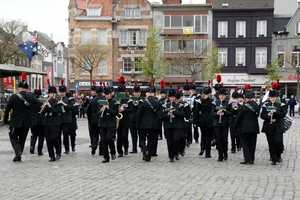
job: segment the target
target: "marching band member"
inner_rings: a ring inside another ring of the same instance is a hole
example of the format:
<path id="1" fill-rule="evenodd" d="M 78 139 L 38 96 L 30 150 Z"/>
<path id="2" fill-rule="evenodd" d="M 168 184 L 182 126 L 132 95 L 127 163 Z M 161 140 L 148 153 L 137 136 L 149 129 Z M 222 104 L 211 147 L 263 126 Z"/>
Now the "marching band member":
<path id="1" fill-rule="evenodd" d="M 115 141 L 116 133 L 116 116 L 118 115 L 119 111 L 119 106 L 120 104 L 116 99 L 112 98 L 113 93 L 112 95 L 111 87 L 108 86 L 104 88 L 104 92 L 107 102 L 108 100 L 108 105 L 104 105 L 100 107 L 100 116 L 98 121 L 98 125 L 100 128 L 100 133 L 103 151 L 104 155 L 104 159 L 101 163 L 106 163 L 110 161 L 109 153 L 108 150 L 108 146 L 110 149 L 111 157 L 112 161 L 116 159 L 116 153 L 114 141 Z"/>
<path id="2" fill-rule="evenodd" d="M 159 102 L 161 106 L 166 103 L 167 99 L 165 87 L 166 87 L 166 84 L 164 80 L 161 80 L 160 83 L 161 89 L 160 93 L 160 97 Z M 161 120 L 161 126 L 160 126 L 161 128 L 159 130 L 158 140 L 162 140 L 163 138 L 162 129 L 163 131 L 163 123 Z"/>
<path id="3" fill-rule="evenodd" d="M 277 91 L 274 89 L 269 91 L 269 101 L 265 102 L 262 106 L 261 114 L 260 116 L 264 121 L 263 125 L 262 130 L 266 135 L 269 147 L 269 150 L 271 157 L 272 162 L 271 163 L 272 165 L 276 165 L 276 163 L 281 163 L 282 161 L 281 154 L 283 150 L 283 133 L 285 132 L 283 119 L 287 113 L 287 111 L 285 107 L 280 104 L 282 103 L 276 102 L 278 95 Z M 277 88 L 277 82 L 273 82 L 275 83 L 272 83 L 272 88 Z"/>
<path id="4" fill-rule="evenodd" d="M 190 120 L 191 116 L 191 111 L 190 114 L 186 117 L 184 118 L 186 130 L 186 146 L 189 147 L 192 143 L 192 136 L 193 138 L 192 131 L 192 125 Z M 194 100 L 190 94 L 190 84 L 188 84 L 188 80 L 186 78 L 186 83 L 183 88 L 183 101 L 187 102 L 189 104 L 190 108 L 192 108 L 194 103 Z"/>
<path id="5" fill-rule="evenodd" d="M 66 97 L 67 88 L 66 87 L 64 83 L 64 82 L 63 78 L 61 81 L 61 85 L 59 88 L 59 92 L 60 100 L 56 103 L 61 106 L 60 119 L 61 124 L 60 131 L 62 131 L 63 135 L 63 144 L 65 148 L 65 154 L 69 154 L 70 152 L 69 133 L 70 126 L 72 122 L 72 112 L 74 108 L 73 106 L 75 102 L 76 101 L 72 100 L 70 101 L 68 97 Z M 60 140 L 61 142 L 61 138 L 60 136 Z"/>
<path id="6" fill-rule="evenodd" d="M 198 99 L 200 95 L 196 93 L 196 87 L 194 79 L 192 79 L 192 85 L 191 83 L 189 92 L 191 96 L 191 104 L 192 102 L 191 107 L 192 111 L 191 115 L 193 115 L 194 111 L 192 110 L 194 110 L 195 100 L 197 97 Z M 193 126 L 194 134 L 194 139 L 197 144 L 199 141 L 199 133 L 198 126 Z M 193 116 L 191 116 L 190 119 L 191 121 L 193 118 Z M 193 124 L 192 120 L 191 123 L 192 124 Z"/>
<path id="7" fill-rule="evenodd" d="M 194 120 L 193 120 L 196 125 L 200 127 L 201 133 L 200 151 L 199 155 L 203 155 L 205 150 L 205 157 L 207 158 L 211 158 L 211 143 L 213 131 L 213 119 L 211 113 L 212 108 L 213 104 L 212 105 L 213 100 L 211 97 L 210 79 L 208 82 L 208 86 L 203 89 L 202 93 L 200 98 L 195 99 Z"/>
<path id="8" fill-rule="evenodd" d="M 233 127 L 234 130 L 237 130 L 239 127 L 241 131 L 241 136 L 243 149 L 244 161 L 239 164 L 254 164 L 256 147 L 257 135 L 259 132 L 258 115 L 259 117 L 259 106 L 254 100 L 253 102 L 254 95 L 253 91 L 249 88 L 251 88 L 250 84 L 246 84 L 245 97 L 245 102 L 240 108 L 238 111 Z"/>
<path id="9" fill-rule="evenodd" d="M 79 105 L 79 103 L 75 101 L 75 99 L 76 95 L 74 93 L 74 98 L 72 92 L 70 92 L 70 91 L 66 93 L 66 97 L 69 98 L 69 101 L 74 103 L 73 105 L 74 109 L 71 112 L 72 120 L 72 124 L 71 122 L 69 132 L 71 145 L 72 151 L 73 152 L 77 151 L 76 150 L 75 146 L 76 136 L 76 131 L 78 128 L 77 124 L 77 120 L 76 115 L 78 115 L 79 111 L 78 107 Z"/>
<path id="10" fill-rule="evenodd" d="M 139 101 L 139 104 L 137 114 L 137 122 L 136 124 L 139 131 L 139 145 L 143 154 L 143 160 L 148 162 L 152 159 L 151 158 L 156 152 L 158 137 L 158 131 L 160 127 L 160 119 L 159 115 L 160 111 L 160 106 L 159 102 L 155 97 L 155 91 L 156 93 L 155 87 L 150 85 L 146 90 L 146 98 Z M 146 141 L 147 139 L 147 143 L 146 145 Z"/>
<path id="11" fill-rule="evenodd" d="M 45 115 L 44 124 L 44 129 L 46 140 L 48 152 L 50 158 L 49 162 L 52 162 L 56 160 L 59 160 L 61 156 L 61 144 L 59 140 L 60 136 L 60 128 L 61 124 L 59 115 L 61 111 L 61 106 L 56 103 L 58 102 L 56 99 L 57 92 L 56 87 L 50 85 L 49 78 L 47 81 L 49 86 L 48 88 L 48 92 L 49 100 L 41 106 L 41 115 Z M 55 148 L 55 153 L 54 151 Z M 55 156 L 56 153 L 56 158 Z"/>
<path id="12" fill-rule="evenodd" d="M 44 139 L 45 138 L 44 131 L 44 115 L 39 114 L 39 112 L 43 103 L 38 100 L 42 96 L 42 92 L 39 84 L 39 89 L 35 89 L 34 91 L 34 95 L 36 99 L 36 103 L 32 108 L 32 123 L 31 132 L 32 134 L 30 140 L 30 153 L 34 155 L 35 145 L 38 137 L 38 156 L 43 155 L 42 151 L 43 147 Z"/>
<path id="13" fill-rule="evenodd" d="M 212 104 L 213 104 L 212 111 L 212 115 L 214 119 L 213 121 L 214 131 L 216 136 L 217 142 L 218 156 L 218 160 L 216 161 L 220 162 L 224 160 L 226 161 L 228 158 L 228 137 L 229 117 L 233 114 L 229 111 L 228 106 L 228 100 L 226 100 L 227 91 L 223 88 L 222 87 L 219 91 L 219 100 L 214 100 Z"/>
<path id="14" fill-rule="evenodd" d="M 176 160 L 180 160 L 179 153 L 179 145 L 181 124 L 180 122 L 184 117 L 183 104 L 175 102 L 176 96 L 176 91 L 172 89 L 172 85 L 170 82 L 170 88 L 171 88 L 168 95 L 168 99 L 169 99 L 168 103 L 164 104 L 163 107 L 162 117 L 164 121 L 164 132 L 166 137 L 168 150 L 168 154 L 170 161 L 170 162 L 174 162 L 174 157 Z"/>

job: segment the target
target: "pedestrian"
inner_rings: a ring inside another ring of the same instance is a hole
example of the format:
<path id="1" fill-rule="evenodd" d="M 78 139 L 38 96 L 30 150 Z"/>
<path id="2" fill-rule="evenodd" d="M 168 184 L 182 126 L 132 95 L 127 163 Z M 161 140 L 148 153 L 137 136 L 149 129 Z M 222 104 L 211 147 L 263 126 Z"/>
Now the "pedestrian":
<path id="1" fill-rule="evenodd" d="M 205 151 L 205 157 L 207 158 L 211 158 L 211 143 L 213 131 L 213 119 L 211 113 L 212 108 L 213 104 L 212 105 L 213 100 L 211 96 L 212 91 L 210 87 L 210 81 L 208 81 L 208 86 L 203 89 L 201 96 L 195 99 L 194 119 L 193 121 L 200 127 L 201 133 L 200 147 L 200 151 L 199 155 L 203 155 Z"/>
<path id="2" fill-rule="evenodd" d="M 36 105 L 36 101 L 32 95 L 27 93 L 28 88 L 28 84 L 26 81 L 27 75 L 24 71 L 21 76 L 23 80 L 19 82 L 18 87 L 18 93 L 11 95 L 6 106 L 4 117 L 4 124 L 8 124 L 8 120 L 10 111 L 12 110 L 11 118 L 9 124 L 9 135 L 10 141 L 15 153 L 15 156 L 12 162 L 21 161 L 21 156 L 23 153 L 25 143 L 29 129 L 32 125 L 32 119 L 31 108 L 35 103 Z"/>
<path id="3" fill-rule="evenodd" d="M 108 148 L 110 148 L 111 157 L 112 161 L 116 159 L 116 153 L 115 146 L 114 142 L 116 138 L 116 116 L 117 116 L 119 112 L 119 108 L 120 104 L 116 99 L 112 98 L 113 93 L 112 95 L 111 87 L 108 86 L 104 88 L 104 93 L 107 101 L 107 105 L 101 105 L 100 108 L 100 116 L 98 121 L 98 125 L 100 129 L 100 133 L 103 150 L 104 155 L 104 159 L 101 163 L 106 163 L 110 161 L 110 158 Z"/>
<path id="4" fill-rule="evenodd" d="M 44 118 L 45 116 L 40 114 L 41 107 L 43 103 L 45 100 L 44 98 L 41 98 L 42 94 L 40 87 L 40 85 L 39 84 L 39 88 L 34 90 L 34 95 L 36 99 L 36 103 L 32 108 L 32 123 L 31 132 L 32 134 L 30 140 L 30 153 L 33 154 L 34 154 L 35 149 L 35 145 L 38 138 L 38 148 L 37 148 L 39 157 L 40 156 L 44 154 L 42 152 L 44 141 L 45 136 L 44 133 Z"/>
<path id="5" fill-rule="evenodd" d="M 226 161 L 228 158 L 228 134 L 229 122 L 229 118 L 232 114 L 228 108 L 229 104 L 228 100 L 226 100 L 227 90 L 226 92 L 225 88 L 221 88 L 219 91 L 219 100 L 215 100 L 212 104 L 213 104 L 212 111 L 213 121 L 214 131 L 216 136 L 217 142 L 218 156 L 218 160 L 216 161 L 220 162 L 224 160 Z"/>
<path id="6" fill-rule="evenodd" d="M 288 101 L 289 109 L 290 112 L 289 113 L 290 117 L 294 117 L 295 113 L 295 107 L 298 103 L 294 97 L 294 95 L 291 95 L 291 99 Z"/>
<path id="7" fill-rule="evenodd" d="M 286 115 L 287 111 L 284 106 L 280 106 L 282 105 L 276 101 L 278 95 L 277 91 L 273 89 L 269 91 L 269 101 L 265 102 L 262 106 L 262 109 L 260 117 L 264 120 L 262 130 L 266 135 L 268 143 L 270 155 L 271 155 L 271 163 L 272 165 L 276 165 L 277 163 L 281 163 L 282 161 L 281 155 L 283 151 L 283 133 L 285 132 L 283 119 Z M 273 87 L 271 88 L 277 88 L 275 87 L 271 86 Z"/>
<path id="8" fill-rule="evenodd" d="M 244 161 L 239 163 L 242 164 L 254 164 L 255 156 L 256 145 L 257 139 L 257 135 L 259 132 L 258 115 L 259 117 L 259 105 L 253 100 L 254 96 L 253 92 L 250 88 L 250 84 L 246 84 L 249 85 L 245 91 L 245 103 L 239 108 L 233 127 L 234 130 L 240 129 L 241 131 L 241 135 L 244 159 Z"/>
<path id="9" fill-rule="evenodd" d="M 152 156 L 155 154 L 157 146 L 158 136 L 160 125 L 160 119 L 159 115 L 160 111 L 160 104 L 158 100 L 159 99 L 156 99 L 154 95 L 156 91 L 154 86 L 150 86 L 146 88 L 146 95 L 145 99 L 140 99 L 137 114 L 137 121 L 136 125 L 139 132 L 139 145 L 143 154 L 143 160 L 148 162 L 150 161 Z M 146 145 L 146 141 L 147 139 L 147 143 Z"/>

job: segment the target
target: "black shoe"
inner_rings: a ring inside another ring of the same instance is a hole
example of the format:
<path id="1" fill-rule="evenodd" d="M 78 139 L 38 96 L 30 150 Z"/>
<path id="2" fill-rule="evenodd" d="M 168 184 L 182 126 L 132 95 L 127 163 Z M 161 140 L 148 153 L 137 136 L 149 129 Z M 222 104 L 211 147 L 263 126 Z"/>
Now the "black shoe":
<path id="1" fill-rule="evenodd" d="M 269 161 L 272 161 L 272 157 L 270 157 Z"/>
<path id="2" fill-rule="evenodd" d="M 55 160 L 54 156 L 53 158 L 50 158 L 49 162 L 54 162 Z"/>
<path id="3" fill-rule="evenodd" d="M 40 152 L 39 151 L 38 156 L 42 156 L 43 154 L 44 153 Z"/>
<path id="4" fill-rule="evenodd" d="M 30 153 L 33 154 L 34 154 L 34 148 L 32 147 L 30 147 Z"/>
<path id="5" fill-rule="evenodd" d="M 181 156 L 185 156 L 185 151 L 183 151 L 182 153 L 181 151 Z"/>
<path id="6" fill-rule="evenodd" d="M 146 151 L 143 156 L 143 160 L 148 160 L 149 153 L 150 152 Z"/>
<path id="7" fill-rule="evenodd" d="M 204 150 L 201 150 L 199 154 L 199 155 L 203 155 L 204 154 Z"/>
<path id="8" fill-rule="evenodd" d="M 281 157 L 278 159 L 278 163 L 281 163 L 282 162 L 282 158 Z"/>
<path id="9" fill-rule="evenodd" d="M 211 158 L 213 156 L 207 155 L 206 154 L 205 158 Z"/>
<path id="10" fill-rule="evenodd" d="M 273 161 L 272 160 L 271 165 L 276 165 L 276 163 L 277 162 Z"/>
<path id="11" fill-rule="evenodd" d="M 94 155 L 95 155 L 95 149 L 92 149 L 91 154 Z"/>
<path id="12" fill-rule="evenodd" d="M 245 162 L 240 162 L 240 164 L 245 164 L 246 165 L 251 163 L 249 162 L 243 161 Z"/>
<path id="13" fill-rule="evenodd" d="M 176 160 L 180 160 L 180 159 L 179 155 L 176 155 L 175 158 Z"/>
<path id="14" fill-rule="evenodd" d="M 174 162 L 174 158 L 170 158 L 170 162 Z"/>
<path id="15" fill-rule="evenodd" d="M 128 155 L 128 150 L 125 150 L 124 155 Z"/>
<path id="16" fill-rule="evenodd" d="M 249 164 L 254 164 L 254 161 L 249 161 Z"/>
<path id="17" fill-rule="evenodd" d="M 111 155 L 112 160 L 115 160 L 116 159 L 116 155 L 114 154 Z"/>
<path id="18" fill-rule="evenodd" d="M 56 160 L 59 160 L 61 157 L 61 155 L 57 154 L 56 156 Z"/>
<path id="19" fill-rule="evenodd" d="M 186 147 L 190 147 L 191 143 L 189 141 L 186 145 Z"/>
<path id="20" fill-rule="evenodd" d="M 69 154 L 70 152 L 69 151 L 65 151 L 64 154 Z"/>
<path id="21" fill-rule="evenodd" d="M 110 160 L 105 158 L 102 162 L 103 163 L 108 163 L 109 161 Z"/>
<path id="22" fill-rule="evenodd" d="M 74 146 L 72 149 L 72 152 L 75 152 L 76 150 Z"/>
<path id="23" fill-rule="evenodd" d="M 238 146 L 237 151 L 241 151 L 241 147 L 239 147 Z"/>
<path id="24" fill-rule="evenodd" d="M 224 157 L 224 160 L 227 161 L 228 159 L 228 157 Z"/>
<path id="25" fill-rule="evenodd" d="M 216 140 L 214 140 L 211 142 L 211 146 L 214 147 L 216 144 Z"/>
<path id="26" fill-rule="evenodd" d="M 158 136 L 158 140 L 162 140 L 162 137 L 160 136 Z"/>
<path id="27" fill-rule="evenodd" d="M 92 146 L 93 145 L 88 146 L 91 148 Z"/>
<path id="28" fill-rule="evenodd" d="M 14 157 L 13 162 L 20 162 L 21 160 L 21 158 L 22 152 L 20 152 Z"/>
<path id="29" fill-rule="evenodd" d="M 135 150 L 131 151 L 130 154 L 133 154 L 138 152 Z"/>
<path id="30" fill-rule="evenodd" d="M 199 143 L 198 139 L 197 141 L 196 139 L 195 143 Z"/>
<path id="31" fill-rule="evenodd" d="M 216 161 L 221 162 L 224 160 L 220 158 Z"/>
<path id="32" fill-rule="evenodd" d="M 119 154 L 118 157 L 123 157 L 123 154 Z"/>
<path id="33" fill-rule="evenodd" d="M 236 153 L 236 151 L 235 150 L 231 150 L 231 153 Z"/>
<path id="34" fill-rule="evenodd" d="M 157 157 L 158 155 L 159 154 L 156 154 L 152 155 L 152 157 Z"/>

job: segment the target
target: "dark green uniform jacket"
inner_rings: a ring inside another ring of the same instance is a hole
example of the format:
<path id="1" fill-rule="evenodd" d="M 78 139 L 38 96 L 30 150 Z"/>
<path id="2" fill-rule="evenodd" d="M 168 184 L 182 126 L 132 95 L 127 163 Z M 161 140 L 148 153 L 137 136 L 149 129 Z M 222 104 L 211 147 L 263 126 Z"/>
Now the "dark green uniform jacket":
<path id="1" fill-rule="evenodd" d="M 41 107 L 43 103 L 39 102 L 36 98 L 36 104 L 32 106 L 32 126 L 39 125 L 44 125 L 44 115 L 39 114 L 40 110 L 41 112 Z"/>
<path id="2" fill-rule="evenodd" d="M 173 103 L 172 106 L 173 107 L 175 108 L 175 111 L 173 111 L 173 115 L 174 117 L 172 119 L 172 123 L 170 123 L 170 116 L 167 115 L 168 111 L 166 110 L 171 107 L 171 103 L 169 102 L 162 106 L 162 116 L 164 123 L 164 128 L 167 129 L 180 129 L 182 128 L 181 121 L 183 121 L 185 116 L 184 108 L 184 104 L 180 103 Z"/>
<path id="3" fill-rule="evenodd" d="M 62 124 L 65 123 L 72 123 L 72 111 L 74 110 L 74 106 L 73 106 L 75 102 L 74 99 L 71 100 L 70 101 L 68 97 L 64 97 L 62 98 L 63 102 L 67 104 L 66 106 L 60 105 L 61 107 L 60 119 Z"/>
<path id="4" fill-rule="evenodd" d="M 42 113 L 43 114 L 45 115 L 44 124 L 46 126 L 60 126 L 61 124 L 60 118 L 61 106 L 59 105 L 57 105 L 57 101 L 56 99 L 52 99 L 50 100 L 49 101 L 51 106 L 50 108 L 47 106 L 45 107 Z"/>
<path id="5" fill-rule="evenodd" d="M 194 124 L 195 124 L 199 127 L 208 128 L 213 127 L 213 121 L 214 121 L 212 116 L 211 113 L 213 105 L 213 103 L 212 105 L 213 100 L 212 98 L 208 98 L 206 99 L 202 98 L 198 99 L 199 98 L 195 99 L 194 116 Z"/>
<path id="6" fill-rule="evenodd" d="M 154 97 L 151 96 L 146 99 L 152 104 L 153 110 L 151 107 L 146 101 L 145 99 L 141 99 L 139 102 L 138 110 L 137 115 L 137 128 L 140 129 L 159 129 L 161 128 L 160 123 L 160 104 L 158 100 Z"/>
<path id="7" fill-rule="evenodd" d="M 231 113 L 228 107 L 228 100 L 224 100 L 222 103 L 222 106 L 226 108 L 225 109 L 223 112 L 223 115 L 221 115 L 221 121 L 220 119 L 220 115 L 217 115 L 217 111 L 219 110 L 219 105 L 220 107 L 221 102 L 220 100 L 216 100 L 211 103 L 213 104 L 211 113 L 213 118 L 213 126 L 226 127 L 226 126 L 229 127 L 229 117 L 233 116 L 232 115 L 232 111 Z M 220 122 L 222 123 L 219 123 Z"/>
<path id="8" fill-rule="evenodd" d="M 98 95 L 92 99 L 89 104 L 87 108 L 87 116 L 89 116 L 88 119 L 90 122 L 90 123 L 94 124 L 98 124 L 99 119 L 100 115 L 99 109 L 100 111 L 100 109 L 98 101 L 100 100 L 104 100 L 106 99 L 105 96 L 101 95 Z"/>
<path id="9" fill-rule="evenodd" d="M 104 128 L 116 128 L 116 116 L 117 116 L 119 112 L 119 110 L 120 102 L 115 99 L 112 98 L 108 100 L 109 105 L 109 109 L 107 109 L 104 111 L 103 118 L 99 118 L 98 122 L 98 126 Z M 100 111 L 101 105 L 99 108 L 99 113 Z"/>
<path id="10" fill-rule="evenodd" d="M 260 133 L 258 121 L 259 111 L 259 106 L 256 102 L 252 101 L 251 102 L 247 102 L 242 105 L 241 106 L 236 117 L 235 122 L 233 126 L 234 130 L 236 130 L 239 128 L 241 129 L 241 133 Z M 246 106 L 248 105 L 249 107 Z"/>
<path id="11" fill-rule="evenodd" d="M 31 109 L 34 104 L 36 104 L 36 101 L 33 95 L 29 94 L 28 94 L 24 91 L 20 92 L 20 93 L 23 97 L 30 105 L 25 105 L 23 101 L 16 95 L 18 94 L 13 94 L 9 99 L 5 110 L 4 119 L 4 123 L 8 124 L 8 119 L 10 110 L 12 109 L 13 111 L 11 115 L 11 119 L 9 123 L 10 128 L 15 127 L 31 127 L 32 125 L 32 118 Z"/>

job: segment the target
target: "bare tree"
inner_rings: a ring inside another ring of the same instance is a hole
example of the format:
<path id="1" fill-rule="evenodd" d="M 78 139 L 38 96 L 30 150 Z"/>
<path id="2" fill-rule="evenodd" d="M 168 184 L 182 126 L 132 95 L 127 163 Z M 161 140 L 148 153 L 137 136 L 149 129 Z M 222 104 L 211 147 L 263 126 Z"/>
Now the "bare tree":
<path id="1" fill-rule="evenodd" d="M 99 65 L 101 65 L 104 60 L 106 60 L 111 50 L 110 49 L 107 45 L 98 44 L 98 40 L 91 40 L 91 41 L 85 44 L 73 44 L 69 45 L 69 60 L 74 64 L 75 70 L 83 73 L 89 75 L 90 82 L 92 82 L 93 76 L 95 74 L 99 72 L 97 72 Z"/>
<path id="2" fill-rule="evenodd" d="M 161 29 L 154 26 L 153 26 L 151 30 L 149 38 L 147 39 L 146 46 L 146 50 L 144 56 L 139 57 L 135 64 L 141 68 L 142 73 L 146 78 L 151 80 L 155 77 L 156 78 L 161 78 L 163 74 L 165 65 L 165 60 L 163 56 L 163 51 L 162 47 L 163 42 L 163 38 L 160 38 L 159 34 L 161 33 Z"/>

